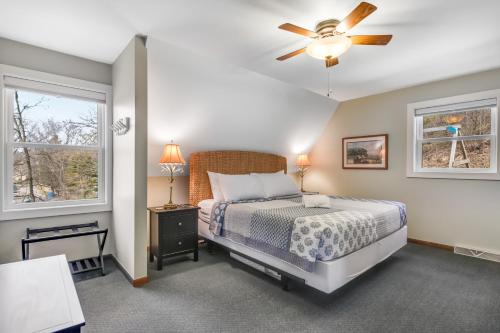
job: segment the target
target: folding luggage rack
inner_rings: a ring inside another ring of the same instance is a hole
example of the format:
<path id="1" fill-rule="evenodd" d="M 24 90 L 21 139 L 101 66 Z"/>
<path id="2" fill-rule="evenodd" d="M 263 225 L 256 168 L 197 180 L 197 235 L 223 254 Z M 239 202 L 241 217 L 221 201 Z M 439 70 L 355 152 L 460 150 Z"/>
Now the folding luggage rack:
<path id="1" fill-rule="evenodd" d="M 21 240 L 22 246 L 22 256 L 23 260 L 29 259 L 29 245 L 33 243 L 77 237 L 96 235 L 98 248 L 98 256 L 70 261 L 68 262 L 70 270 L 73 275 L 91 271 L 100 270 L 102 275 L 104 275 L 104 271 L 103 250 L 108 231 L 108 228 L 102 229 L 100 228 L 97 221 L 91 223 L 52 227 L 35 229 L 27 228 L 26 237 Z"/>

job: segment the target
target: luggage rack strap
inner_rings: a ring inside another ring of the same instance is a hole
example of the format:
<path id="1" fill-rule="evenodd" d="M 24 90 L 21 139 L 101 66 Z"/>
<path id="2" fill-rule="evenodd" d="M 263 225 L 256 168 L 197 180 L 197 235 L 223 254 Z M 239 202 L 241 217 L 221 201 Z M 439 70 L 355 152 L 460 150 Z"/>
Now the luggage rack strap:
<path id="1" fill-rule="evenodd" d="M 35 234 L 47 232 L 54 232 L 64 230 L 74 229 L 78 230 L 80 228 L 86 228 L 90 227 L 99 228 L 98 223 L 96 220 L 95 222 L 89 223 L 71 225 L 40 228 L 27 228 L 27 233 L 28 239 L 30 235 Z"/>
<path id="2" fill-rule="evenodd" d="M 102 234 L 107 232 L 107 228 L 103 229 L 99 228 L 97 220 L 96 222 L 90 223 L 72 225 L 33 229 L 27 228 L 26 237 L 21 241 L 24 243 L 30 243 L 53 240 L 75 237 L 98 234 Z M 80 228 L 91 228 L 91 230 L 80 231 Z M 72 230 L 68 233 L 61 233 L 62 230 Z M 50 235 L 42 236 L 39 234 L 45 233 L 49 233 L 52 232 Z"/>

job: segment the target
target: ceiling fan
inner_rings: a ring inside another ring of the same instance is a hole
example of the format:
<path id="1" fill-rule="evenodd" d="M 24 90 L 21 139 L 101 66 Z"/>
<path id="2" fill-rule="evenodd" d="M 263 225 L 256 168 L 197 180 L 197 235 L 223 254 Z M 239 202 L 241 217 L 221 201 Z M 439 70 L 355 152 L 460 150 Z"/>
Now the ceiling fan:
<path id="1" fill-rule="evenodd" d="M 349 49 L 353 45 L 387 45 L 392 38 L 392 35 L 364 35 L 346 36 L 345 33 L 375 11 L 377 7 L 366 2 L 361 2 L 350 14 L 341 21 L 334 19 L 328 19 L 318 23 L 313 31 L 288 23 L 283 24 L 279 26 L 280 29 L 305 36 L 314 40 L 307 46 L 279 57 L 276 60 L 282 61 L 303 53 L 305 52 L 312 57 L 319 59 L 324 60 L 327 68 L 339 64 L 338 57 Z"/>

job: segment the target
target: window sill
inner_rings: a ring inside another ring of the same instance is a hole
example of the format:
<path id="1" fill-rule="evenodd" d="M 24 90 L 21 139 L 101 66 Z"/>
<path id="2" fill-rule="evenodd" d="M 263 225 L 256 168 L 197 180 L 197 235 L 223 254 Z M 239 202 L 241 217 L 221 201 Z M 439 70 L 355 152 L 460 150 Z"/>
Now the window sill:
<path id="1" fill-rule="evenodd" d="M 79 204 L 64 206 L 40 207 L 16 209 L 3 210 L 0 214 L 0 221 L 14 220 L 21 219 L 36 218 L 58 216 L 92 213 L 111 211 L 113 206 L 109 203 L 95 203 L 91 204 Z"/>
<path id="2" fill-rule="evenodd" d="M 473 180 L 487 180 L 500 181 L 500 174 L 495 172 L 496 173 L 480 173 L 468 172 L 460 173 L 456 172 L 452 173 L 442 172 L 429 172 L 407 172 L 406 177 L 409 178 L 419 178 L 442 179 L 450 179 Z"/>

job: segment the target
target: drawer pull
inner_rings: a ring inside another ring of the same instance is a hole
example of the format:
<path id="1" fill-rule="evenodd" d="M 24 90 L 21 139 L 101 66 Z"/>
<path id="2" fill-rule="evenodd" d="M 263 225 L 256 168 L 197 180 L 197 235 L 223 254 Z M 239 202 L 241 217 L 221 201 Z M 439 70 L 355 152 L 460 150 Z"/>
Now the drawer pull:
<path id="1" fill-rule="evenodd" d="M 178 243 L 179 246 L 183 244 L 182 243 L 180 240 Z"/>
<path id="2" fill-rule="evenodd" d="M 182 222 L 178 222 L 178 226 L 182 226 Z"/>

